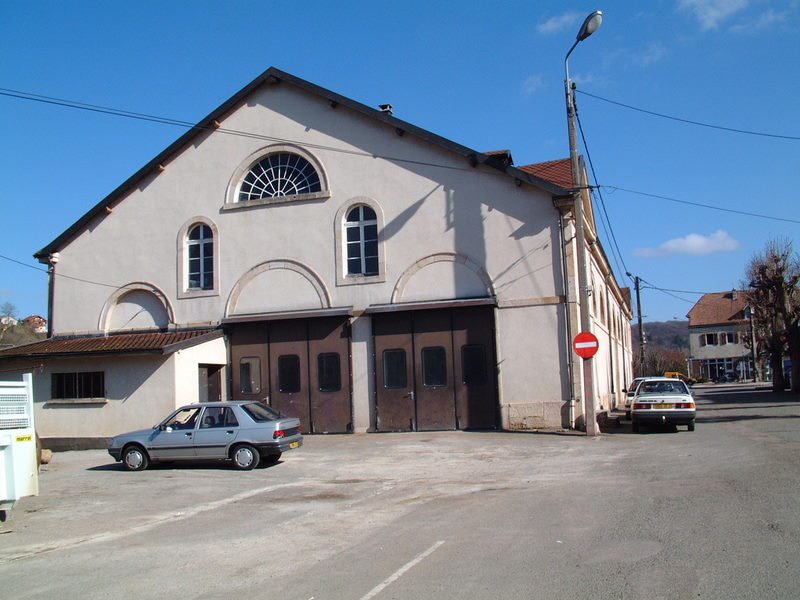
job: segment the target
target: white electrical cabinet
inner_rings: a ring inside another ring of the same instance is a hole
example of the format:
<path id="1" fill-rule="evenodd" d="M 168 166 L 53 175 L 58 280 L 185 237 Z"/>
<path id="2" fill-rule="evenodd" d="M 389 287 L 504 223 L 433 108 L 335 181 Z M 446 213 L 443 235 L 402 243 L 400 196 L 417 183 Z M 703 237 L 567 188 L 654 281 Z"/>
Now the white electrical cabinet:
<path id="1" fill-rule="evenodd" d="M 31 374 L 25 374 L 22 381 L 0 381 L 0 519 L 5 520 L 7 513 L 21 497 L 38 495 L 38 468 L 36 435 L 34 425 L 32 378 Z"/>

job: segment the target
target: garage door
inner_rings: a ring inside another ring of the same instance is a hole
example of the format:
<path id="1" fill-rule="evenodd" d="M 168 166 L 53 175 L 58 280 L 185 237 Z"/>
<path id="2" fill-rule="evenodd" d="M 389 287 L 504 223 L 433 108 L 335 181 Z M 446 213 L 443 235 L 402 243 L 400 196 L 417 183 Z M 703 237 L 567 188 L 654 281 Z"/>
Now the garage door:
<path id="1" fill-rule="evenodd" d="M 266 403 L 284 414 L 300 418 L 304 431 L 310 433 L 342 433 L 352 431 L 352 426 L 349 328 L 346 320 L 337 317 L 288 320 L 238 324 L 227 326 L 231 349 L 233 399 L 255 399 Z"/>
<path id="2" fill-rule="evenodd" d="M 375 341 L 375 368 L 377 381 L 376 422 L 379 431 L 413 431 L 460 429 L 494 429 L 497 425 L 496 374 L 493 335 L 493 311 L 490 306 L 378 314 L 373 316 L 373 330 Z"/>

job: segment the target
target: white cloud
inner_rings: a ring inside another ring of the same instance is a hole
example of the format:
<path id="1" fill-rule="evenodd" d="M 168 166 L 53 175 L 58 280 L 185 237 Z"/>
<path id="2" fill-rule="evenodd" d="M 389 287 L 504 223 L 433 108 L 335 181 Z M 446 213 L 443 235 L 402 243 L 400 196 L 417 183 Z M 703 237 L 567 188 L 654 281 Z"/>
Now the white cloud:
<path id="1" fill-rule="evenodd" d="M 699 21 L 703 29 L 716 29 L 720 23 L 748 6 L 750 0 L 679 0 L 679 9 L 692 13 Z"/>
<path id="2" fill-rule="evenodd" d="M 681 238 L 676 238 L 663 243 L 657 248 L 641 248 L 634 251 L 634 255 L 644 257 L 652 257 L 678 254 L 699 255 L 705 255 L 723 252 L 731 252 L 737 250 L 740 246 L 740 242 L 732 237 L 726 231 L 719 230 L 707 236 L 693 233 Z"/>
<path id="3" fill-rule="evenodd" d="M 786 21 L 788 16 L 788 11 L 782 12 L 777 12 L 772 9 L 770 9 L 765 12 L 750 20 L 738 24 L 731 27 L 731 31 L 738 33 L 743 33 L 761 31 L 769 28 L 773 25 Z"/>
<path id="4" fill-rule="evenodd" d="M 659 42 L 652 42 L 642 51 L 637 54 L 633 55 L 632 62 L 639 66 L 648 66 L 659 61 L 667 54 L 667 50 L 663 43 Z"/>
<path id="5" fill-rule="evenodd" d="M 542 76 L 537 74 L 538 75 L 531 75 L 523 82 L 522 86 L 523 92 L 527 95 L 532 95 L 536 93 L 542 89 L 544 85 L 544 80 Z"/>
<path id="6" fill-rule="evenodd" d="M 537 26 L 537 31 L 542 34 L 547 35 L 557 33 L 573 26 L 577 26 L 582 18 L 582 13 L 572 11 L 556 16 L 550 18 L 543 22 L 540 22 Z"/>

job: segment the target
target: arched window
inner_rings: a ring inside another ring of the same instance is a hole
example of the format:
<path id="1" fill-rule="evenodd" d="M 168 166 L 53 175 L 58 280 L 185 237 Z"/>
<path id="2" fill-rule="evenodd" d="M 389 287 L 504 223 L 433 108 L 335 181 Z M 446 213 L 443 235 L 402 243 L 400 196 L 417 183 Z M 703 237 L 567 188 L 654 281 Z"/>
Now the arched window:
<path id="1" fill-rule="evenodd" d="M 264 157 L 251 167 L 245 176 L 240 186 L 237 201 L 244 202 L 269 198 L 292 196 L 317 193 L 323 191 L 319 175 L 310 162 L 300 155 L 287 152 L 278 152 Z"/>
<path id="2" fill-rule="evenodd" d="M 197 224 L 190 228 L 187 237 L 187 274 L 188 278 L 187 289 L 192 290 L 211 290 L 214 286 L 214 245 L 212 229 L 207 224 Z"/>
<path id="3" fill-rule="evenodd" d="M 346 272 L 348 276 L 354 275 L 371 276 L 378 275 L 379 271 L 378 242 L 378 223 L 375 211 L 368 206 L 360 205 L 350 209 L 347 213 L 344 224 L 345 234 L 345 248 Z"/>

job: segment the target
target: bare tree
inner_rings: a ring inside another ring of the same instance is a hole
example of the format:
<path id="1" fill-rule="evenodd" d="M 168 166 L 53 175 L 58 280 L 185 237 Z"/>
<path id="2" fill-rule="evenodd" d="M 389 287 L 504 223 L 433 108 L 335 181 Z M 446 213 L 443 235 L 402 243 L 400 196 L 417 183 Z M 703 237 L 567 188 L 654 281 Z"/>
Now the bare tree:
<path id="1" fill-rule="evenodd" d="M 6 333 L 16 319 L 17 308 L 12 302 L 4 302 L 0 307 L 0 317 L 2 317 L 2 321 L 0 324 L 0 342 L 2 342 L 6 335 Z"/>
<path id="2" fill-rule="evenodd" d="M 17 307 L 13 303 L 9 302 L 4 302 L 0 307 L 0 317 L 5 317 L 4 321 L 8 322 L 12 319 L 16 319 L 17 311 Z"/>
<path id="3" fill-rule="evenodd" d="M 635 353 L 634 371 L 639 376 L 663 375 L 667 371 L 685 372 L 687 362 L 688 354 L 686 350 L 678 348 L 673 348 L 657 345 L 648 345 L 644 363 L 644 373 L 638 373 L 638 367 L 641 363 L 640 348 Z"/>
<path id="4" fill-rule="evenodd" d="M 755 254 L 748 265 L 746 272 L 749 288 L 747 295 L 752 312 L 758 345 L 763 347 L 768 354 L 772 373 L 773 391 L 779 391 L 785 387 L 783 368 L 783 357 L 787 352 L 792 362 L 792 391 L 800 394 L 800 291 L 797 286 L 800 281 L 800 261 L 793 250 L 791 241 L 784 239 L 777 239 L 768 241 L 763 252 Z"/>

